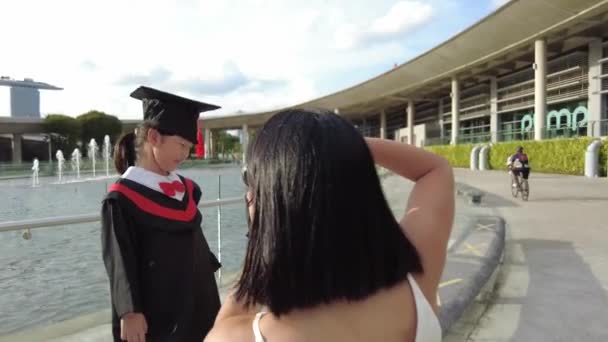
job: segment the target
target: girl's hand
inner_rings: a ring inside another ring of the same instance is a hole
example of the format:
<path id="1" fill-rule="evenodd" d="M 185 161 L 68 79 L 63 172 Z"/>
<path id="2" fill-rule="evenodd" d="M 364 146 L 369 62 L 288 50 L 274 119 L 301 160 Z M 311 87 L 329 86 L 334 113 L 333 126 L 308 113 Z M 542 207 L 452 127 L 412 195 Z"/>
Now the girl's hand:
<path id="1" fill-rule="evenodd" d="M 121 319 L 121 340 L 129 342 L 145 342 L 146 339 L 145 336 L 148 330 L 146 319 L 142 313 L 129 313 L 124 315 Z"/>

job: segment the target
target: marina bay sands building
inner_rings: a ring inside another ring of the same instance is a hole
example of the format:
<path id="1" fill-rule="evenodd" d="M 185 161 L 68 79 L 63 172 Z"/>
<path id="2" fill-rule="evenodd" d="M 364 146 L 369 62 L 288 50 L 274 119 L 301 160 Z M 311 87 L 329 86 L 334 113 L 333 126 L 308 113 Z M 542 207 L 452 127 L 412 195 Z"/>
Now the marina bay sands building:
<path id="1" fill-rule="evenodd" d="M 2 76 L 0 79 L 0 86 L 6 86 L 10 87 L 10 116 L 16 118 L 40 118 L 40 89 L 49 90 L 62 90 L 62 88 L 41 82 L 37 82 L 32 79 L 26 78 L 23 80 L 14 80 L 6 76 Z"/>
<path id="2" fill-rule="evenodd" d="M 29 133 L 29 127 L 36 127 L 36 131 L 41 131 L 40 94 L 40 90 L 62 90 L 62 88 L 27 78 L 22 80 L 16 80 L 6 76 L 0 76 L 0 86 L 5 86 L 10 88 L 10 117 L 0 117 L 0 162 L 12 161 L 17 163 L 21 162 L 25 151 L 26 159 L 31 159 L 34 155 L 39 158 L 43 159 L 49 157 L 48 153 L 40 153 L 39 151 L 45 149 L 47 144 L 39 133 L 35 133 L 27 136 L 23 134 Z"/>

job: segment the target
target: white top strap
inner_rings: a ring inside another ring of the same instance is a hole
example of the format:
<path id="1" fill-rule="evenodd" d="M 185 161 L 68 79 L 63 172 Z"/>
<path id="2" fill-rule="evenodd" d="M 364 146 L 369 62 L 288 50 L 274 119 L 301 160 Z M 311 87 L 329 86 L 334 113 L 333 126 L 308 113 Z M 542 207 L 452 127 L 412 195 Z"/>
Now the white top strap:
<path id="1" fill-rule="evenodd" d="M 258 312 L 255 317 L 252 325 L 253 327 L 253 331 L 255 338 L 255 342 L 265 342 L 265 340 L 261 332 L 260 328 L 259 323 L 261 319 L 267 312 Z"/>
<path id="2" fill-rule="evenodd" d="M 442 338 L 442 331 L 437 317 L 431 306 L 419 287 L 413 276 L 408 273 L 408 281 L 412 290 L 416 307 L 417 322 L 415 342 L 441 342 Z"/>
<path id="3" fill-rule="evenodd" d="M 415 342 L 441 342 L 442 338 L 442 331 L 437 317 L 428 301 L 422 292 L 414 278 L 411 274 L 408 274 L 408 281 L 412 290 L 416 307 L 417 322 Z M 255 339 L 255 342 L 266 342 L 260 330 L 260 320 L 267 312 L 262 311 L 257 313 L 253 321 L 252 327 Z"/>

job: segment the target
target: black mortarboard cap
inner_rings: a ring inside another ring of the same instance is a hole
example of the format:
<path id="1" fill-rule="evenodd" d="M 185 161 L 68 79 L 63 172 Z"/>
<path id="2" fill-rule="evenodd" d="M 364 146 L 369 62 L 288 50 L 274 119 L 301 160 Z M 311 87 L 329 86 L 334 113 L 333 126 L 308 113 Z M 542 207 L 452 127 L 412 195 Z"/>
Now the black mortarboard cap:
<path id="1" fill-rule="evenodd" d="M 143 104 L 144 120 L 152 122 L 155 128 L 164 135 L 177 135 L 192 142 L 193 144 L 197 144 L 197 124 L 200 113 L 221 108 L 215 105 L 200 102 L 144 86 L 141 86 L 130 94 L 131 97 L 141 100 Z"/>

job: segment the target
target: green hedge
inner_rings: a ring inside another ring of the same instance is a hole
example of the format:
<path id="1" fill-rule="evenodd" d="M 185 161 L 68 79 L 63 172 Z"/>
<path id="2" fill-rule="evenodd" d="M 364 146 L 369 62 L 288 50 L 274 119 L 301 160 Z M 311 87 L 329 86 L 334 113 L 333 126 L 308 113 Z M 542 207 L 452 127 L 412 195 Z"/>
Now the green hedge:
<path id="1" fill-rule="evenodd" d="M 592 139 L 584 137 L 581 138 L 548 140 L 540 141 L 523 141 L 494 144 L 490 151 L 490 167 L 493 169 L 500 169 L 505 167 L 507 157 L 515 152 L 517 146 L 523 146 L 526 153 L 529 157 L 531 167 L 533 172 L 554 173 L 561 174 L 584 175 L 585 151 Z"/>
<path id="2" fill-rule="evenodd" d="M 604 142 L 602 145 L 600 152 L 600 156 L 599 160 L 600 166 L 600 176 L 605 177 L 603 176 L 608 176 L 608 140 L 604 140 Z"/>
<path id="3" fill-rule="evenodd" d="M 584 137 L 569 139 L 558 139 L 539 141 L 526 141 L 504 142 L 492 144 L 489 154 L 489 165 L 491 169 L 502 170 L 506 169 L 506 161 L 508 156 L 513 154 L 518 146 L 523 146 L 526 153 L 530 159 L 530 164 L 533 172 L 579 175 L 584 175 L 585 151 L 592 139 Z M 456 146 L 432 146 L 425 149 L 445 157 L 453 167 L 470 167 L 470 155 L 473 145 L 458 145 Z M 608 141 L 604 142 L 600 151 L 600 176 L 606 176 L 608 156 Z"/>
<path id="4" fill-rule="evenodd" d="M 448 160 L 450 164 L 454 167 L 470 167 L 470 157 L 471 151 L 474 146 L 473 144 L 460 144 L 453 146 L 451 145 L 433 146 L 426 147 L 425 149 L 442 156 Z"/>

